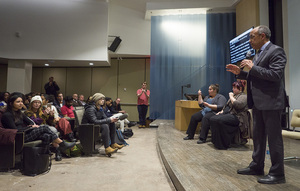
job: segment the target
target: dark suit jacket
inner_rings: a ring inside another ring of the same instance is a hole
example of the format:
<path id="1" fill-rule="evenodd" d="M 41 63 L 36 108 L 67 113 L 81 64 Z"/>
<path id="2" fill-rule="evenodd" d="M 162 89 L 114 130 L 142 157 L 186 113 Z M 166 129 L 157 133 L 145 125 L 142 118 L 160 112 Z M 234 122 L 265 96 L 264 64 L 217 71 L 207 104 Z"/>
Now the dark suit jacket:
<path id="1" fill-rule="evenodd" d="M 286 56 L 284 51 L 280 46 L 275 45 L 270 42 L 261 54 L 256 62 L 252 68 L 249 72 L 243 71 L 236 77 L 242 79 L 247 79 L 247 99 L 248 107 L 251 108 L 255 105 L 256 108 L 260 110 L 277 110 L 284 109 L 286 105 L 286 95 L 283 81 L 285 65 L 286 65 Z M 255 56 L 253 60 L 256 60 Z"/>

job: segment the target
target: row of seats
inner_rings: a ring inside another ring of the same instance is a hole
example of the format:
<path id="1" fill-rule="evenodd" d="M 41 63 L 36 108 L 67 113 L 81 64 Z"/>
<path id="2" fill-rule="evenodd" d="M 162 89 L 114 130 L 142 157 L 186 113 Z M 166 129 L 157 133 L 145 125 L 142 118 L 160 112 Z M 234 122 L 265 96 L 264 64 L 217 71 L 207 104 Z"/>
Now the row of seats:
<path id="1" fill-rule="evenodd" d="M 23 147 L 32 147 L 41 145 L 43 141 L 39 140 L 24 143 L 24 139 L 25 135 L 24 132 L 17 132 L 13 144 L 4 145 L 0 145 L 0 169 L 5 170 L 15 168 L 20 168 L 15 165 L 21 162 Z M 76 122 L 72 125 L 78 133 L 79 138 L 85 155 L 90 155 L 96 152 L 95 147 L 96 143 L 101 141 L 100 138 L 100 125 L 85 124 L 81 124 L 84 112 L 84 107 L 76 107 L 74 111 L 75 117 L 75 121 L 71 121 L 71 123 Z M 0 122 L 3 112 L 4 111 L 0 111 Z M 2 130 L 5 131 L 5 129 Z"/>

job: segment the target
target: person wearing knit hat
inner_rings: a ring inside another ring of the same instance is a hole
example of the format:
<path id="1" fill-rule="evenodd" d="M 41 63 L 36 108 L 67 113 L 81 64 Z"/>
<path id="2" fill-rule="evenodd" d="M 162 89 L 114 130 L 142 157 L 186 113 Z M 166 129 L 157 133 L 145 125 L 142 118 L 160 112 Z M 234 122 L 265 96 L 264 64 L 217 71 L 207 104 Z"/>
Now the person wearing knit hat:
<path id="1" fill-rule="evenodd" d="M 103 99 L 104 101 L 105 96 L 103 94 L 99 93 L 95 93 L 92 97 L 92 101 L 96 103 L 98 100 Z"/>
<path id="2" fill-rule="evenodd" d="M 105 151 L 106 155 L 111 156 L 111 154 L 117 152 L 117 150 L 123 148 L 124 146 L 125 145 L 120 145 L 115 142 L 116 127 L 114 122 L 118 121 L 118 118 L 111 117 L 109 118 L 106 116 L 102 107 L 104 104 L 104 100 L 105 96 L 103 94 L 99 93 L 95 93 L 92 97 L 90 102 L 85 105 L 85 110 L 82 121 L 82 124 L 93 124 L 100 125 L 101 136 L 105 149 Z"/>
<path id="3" fill-rule="evenodd" d="M 37 95 L 33 97 L 32 98 L 30 102 L 31 103 L 34 101 L 40 101 L 42 104 L 42 101 L 41 96 Z"/>

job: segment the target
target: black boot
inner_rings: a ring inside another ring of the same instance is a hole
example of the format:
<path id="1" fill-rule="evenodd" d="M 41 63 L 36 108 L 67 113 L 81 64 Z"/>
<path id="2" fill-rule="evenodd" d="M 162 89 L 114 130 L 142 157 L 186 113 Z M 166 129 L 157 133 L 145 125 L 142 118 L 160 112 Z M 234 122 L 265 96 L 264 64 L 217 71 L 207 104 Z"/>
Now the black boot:
<path id="1" fill-rule="evenodd" d="M 60 143 L 59 146 L 59 150 L 62 152 L 75 146 L 76 143 L 74 143 L 76 142 L 68 143 L 64 141 Z"/>
<path id="2" fill-rule="evenodd" d="M 75 138 L 73 133 L 69 133 L 68 135 L 67 133 L 68 139 L 70 142 L 76 142 L 77 140 Z"/>
<path id="3" fill-rule="evenodd" d="M 62 160 L 62 156 L 60 151 L 57 147 L 56 149 L 55 154 L 55 161 L 61 161 Z"/>

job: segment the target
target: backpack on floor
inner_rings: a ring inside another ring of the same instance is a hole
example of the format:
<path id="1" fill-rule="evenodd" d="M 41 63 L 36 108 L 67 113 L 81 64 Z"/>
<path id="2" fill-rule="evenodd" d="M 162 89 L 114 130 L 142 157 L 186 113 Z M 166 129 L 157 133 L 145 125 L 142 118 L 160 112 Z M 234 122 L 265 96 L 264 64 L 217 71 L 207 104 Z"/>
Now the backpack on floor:
<path id="1" fill-rule="evenodd" d="M 124 146 L 129 145 L 125 140 L 121 131 L 122 130 L 116 130 L 115 140 L 115 144 L 116 143 L 120 145 L 126 145 Z"/>
<path id="2" fill-rule="evenodd" d="M 122 133 L 124 138 L 126 138 L 124 139 L 128 138 L 132 137 L 134 133 L 133 133 L 132 129 L 125 128 L 123 133 Z"/>
<path id="3" fill-rule="evenodd" d="M 66 149 L 63 153 L 67 155 L 67 157 L 78 157 L 82 155 L 83 153 L 83 148 L 81 144 L 76 144 L 75 146 L 69 149 Z M 69 143 L 71 143 L 65 140 L 64 141 Z"/>
<path id="4" fill-rule="evenodd" d="M 51 153 L 49 149 L 49 146 L 44 146 L 42 147 L 24 147 L 23 150 L 23 166 L 22 173 L 25 175 L 31 176 L 35 176 L 40 174 L 47 173 L 50 171 L 51 167 Z"/>

